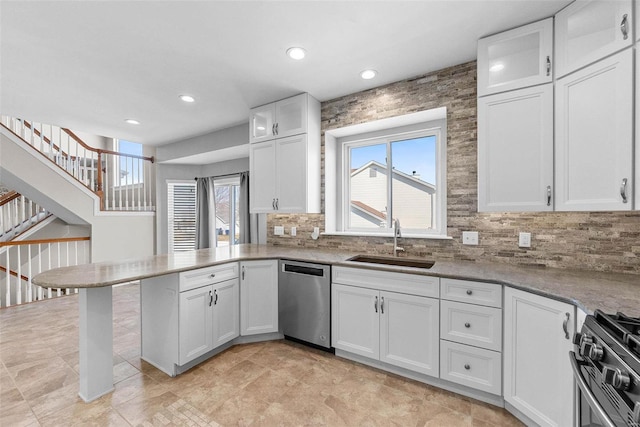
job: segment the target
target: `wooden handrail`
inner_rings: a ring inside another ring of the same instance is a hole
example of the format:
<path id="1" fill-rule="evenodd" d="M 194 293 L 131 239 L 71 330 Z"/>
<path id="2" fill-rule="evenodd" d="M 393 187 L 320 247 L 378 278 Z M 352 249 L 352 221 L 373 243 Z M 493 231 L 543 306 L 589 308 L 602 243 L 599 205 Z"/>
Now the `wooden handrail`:
<path id="1" fill-rule="evenodd" d="M 10 192 L 4 194 L 0 199 L 0 206 L 4 205 L 20 197 L 20 193 L 19 193 L 15 191 L 8 191 Z"/>
<path id="2" fill-rule="evenodd" d="M 33 125 L 26 120 L 22 120 L 25 126 L 26 127 L 30 129 L 39 137 L 46 143 L 53 147 L 56 150 L 61 153 L 64 157 L 71 158 L 72 158 L 69 154 L 64 152 L 60 147 L 55 144 L 53 144 L 51 140 L 47 137 L 41 134 L 41 132 L 37 129 L 31 126 Z"/>
<path id="3" fill-rule="evenodd" d="M 17 278 L 18 276 L 17 272 L 11 270 L 10 269 L 9 274 Z M 28 282 L 29 280 L 28 276 L 20 275 L 20 279 L 21 279 Z M 0 266 L 0 271 L 4 272 L 5 273 L 7 272 L 7 268 Z"/>
<path id="4" fill-rule="evenodd" d="M 150 157 L 142 156 L 131 154 L 123 153 L 115 151 L 103 149 L 94 148 L 89 146 L 76 135 L 70 129 L 66 128 L 60 128 L 79 144 L 88 150 L 93 151 L 97 153 L 117 155 L 140 159 L 149 161 L 153 163 L 154 161 L 154 157 Z"/>
<path id="5" fill-rule="evenodd" d="M 18 246 L 34 244 L 60 243 L 79 241 L 89 241 L 91 237 L 72 237 L 70 238 L 65 238 L 43 239 L 39 239 L 20 241 L 16 241 L 0 242 L 0 247 L 9 246 Z"/>

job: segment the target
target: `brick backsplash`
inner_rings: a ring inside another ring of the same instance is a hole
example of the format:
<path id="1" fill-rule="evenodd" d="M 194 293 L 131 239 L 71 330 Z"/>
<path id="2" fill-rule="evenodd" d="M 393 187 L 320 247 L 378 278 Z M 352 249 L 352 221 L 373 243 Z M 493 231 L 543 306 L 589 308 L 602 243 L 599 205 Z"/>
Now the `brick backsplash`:
<path id="1" fill-rule="evenodd" d="M 322 193 L 324 198 L 324 131 L 332 129 L 439 107 L 447 106 L 447 233 L 451 240 L 439 240 L 402 238 L 399 244 L 406 249 L 403 255 L 440 260 L 490 261 L 564 268 L 579 268 L 640 274 L 640 211 L 623 212 L 477 213 L 477 173 L 476 62 L 472 61 L 414 78 L 323 102 L 321 107 L 322 135 Z M 332 248 L 375 254 L 391 254 L 393 246 L 392 238 L 332 236 L 323 235 L 317 241 L 310 238 L 314 226 L 324 230 L 324 214 L 269 214 L 267 244 L 286 246 Z M 479 231 L 479 246 L 461 245 L 461 233 L 468 230 Z M 517 246 L 519 231 L 532 232 L 532 248 L 523 249 Z M 287 232 L 284 236 L 273 236 L 273 225 L 284 225 Z M 293 237 L 287 234 L 291 226 L 297 226 L 297 236 Z"/>

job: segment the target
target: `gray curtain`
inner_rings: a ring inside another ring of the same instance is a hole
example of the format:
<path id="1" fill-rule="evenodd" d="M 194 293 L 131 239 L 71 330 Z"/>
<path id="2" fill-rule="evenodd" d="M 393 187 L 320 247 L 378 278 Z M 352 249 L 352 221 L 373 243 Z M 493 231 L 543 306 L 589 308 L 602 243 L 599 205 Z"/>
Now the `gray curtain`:
<path id="1" fill-rule="evenodd" d="M 240 180 L 239 209 L 240 218 L 239 219 L 239 243 L 251 243 L 251 235 L 252 217 L 256 215 L 250 215 L 249 210 L 249 172 L 242 172 L 239 174 Z"/>
<path id="2" fill-rule="evenodd" d="M 196 221 L 196 237 L 195 245 L 196 249 L 209 248 L 215 248 L 216 246 L 215 198 L 214 187 L 214 177 L 208 177 L 206 178 L 197 178 Z"/>

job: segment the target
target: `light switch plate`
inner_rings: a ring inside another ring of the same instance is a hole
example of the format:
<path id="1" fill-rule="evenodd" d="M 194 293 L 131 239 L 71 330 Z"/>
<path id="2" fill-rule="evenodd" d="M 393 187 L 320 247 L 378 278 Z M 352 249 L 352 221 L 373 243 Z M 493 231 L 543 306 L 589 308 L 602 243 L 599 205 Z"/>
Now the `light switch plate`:
<path id="1" fill-rule="evenodd" d="M 465 245 L 478 245 L 478 232 L 474 231 L 463 231 L 462 236 L 462 243 Z"/>
<path id="2" fill-rule="evenodd" d="M 284 234 L 284 227 L 282 226 L 274 226 L 274 235 L 279 236 L 285 235 Z"/>
<path id="3" fill-rule="evenodd" d="M 531 233 L 527 232 L 520 232 L 519 235 L 519 247 L 524 248 L 530 248 L 531 246 Z"/>

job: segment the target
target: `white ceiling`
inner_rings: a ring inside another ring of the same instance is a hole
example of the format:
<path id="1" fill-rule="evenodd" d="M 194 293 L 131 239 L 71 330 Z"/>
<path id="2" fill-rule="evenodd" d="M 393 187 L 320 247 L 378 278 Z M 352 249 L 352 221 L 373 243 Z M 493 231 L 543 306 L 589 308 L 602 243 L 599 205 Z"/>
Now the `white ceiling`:
<path id="1" fill-rule="evenodd" d="M 305 91 L 323 101 L 475 59 L 477 38 L 550 16 L 568 4 L 567 0 L 425 1 L 0 1 L 0 111 L 5 114 L 101 135 L 160 145 L 247 122 L 250 108 Z M 287 47 L 302 46 L 309 52 L 305 59 L 296 63 L 285 55 Z M 361 79 L 358 73 L 365 68 L 376 68 L 379 77 L 368 82 Z M 196 103 L 186 104 L 177 98 L 184 93 L 196 96 Z M 135 118 L 142 123 L 137 126 L 126 124 L 125 118 Z"/>

